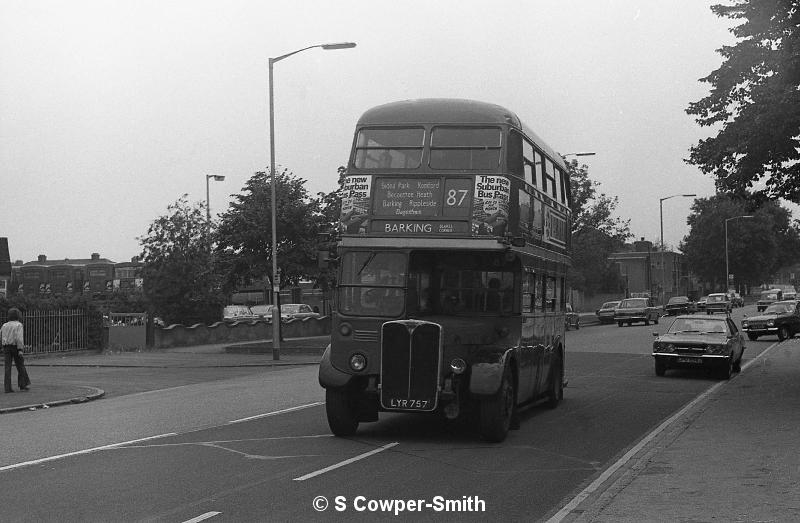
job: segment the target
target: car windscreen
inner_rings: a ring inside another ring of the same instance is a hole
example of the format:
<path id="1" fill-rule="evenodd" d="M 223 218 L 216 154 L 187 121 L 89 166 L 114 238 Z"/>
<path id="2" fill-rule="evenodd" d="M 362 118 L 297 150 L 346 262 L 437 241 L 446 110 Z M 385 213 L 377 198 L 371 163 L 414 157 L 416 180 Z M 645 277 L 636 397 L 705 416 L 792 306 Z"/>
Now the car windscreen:
<path id="1" fill-rule="evenodd" d="M 728 330 L 726 322 L 722 319 L 690 318 L 677 318 L 668 329 L 668 333 L 694 332 L 701 333 L 712 333 L 727 334 Z"/>
<path id="2" fill-rule="evenodd" d="M 629 300 L 625 300 L 620 304 L 620 308 L 642 308 L 647 307 L 647 299 L 631 299 Z"/>

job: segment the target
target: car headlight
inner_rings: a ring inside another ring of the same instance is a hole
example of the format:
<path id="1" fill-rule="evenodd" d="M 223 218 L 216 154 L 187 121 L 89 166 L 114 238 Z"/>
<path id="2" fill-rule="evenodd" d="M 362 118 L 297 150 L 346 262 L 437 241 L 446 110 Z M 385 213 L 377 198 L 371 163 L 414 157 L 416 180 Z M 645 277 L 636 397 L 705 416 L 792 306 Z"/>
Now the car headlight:
<path id="1" fill-rule="evenodd" d="M 773 327 L 775 323 L 774 320 L 770 320 L 766 322 L 768 327 Z"/>
<path id="2" fill-rule="evenodd" d="M 706 351 L 711 354 L 721 354 L 725 352 L 726 346 L 724 345 L 709 345 L 706 347 Z"/>
<path id="3" fill-rule="evenodd" d="M 362 371 L 366 366 L 366 358 L 363 354 L 355 353 L 350 358 L 350 367 L 355 371 Z"/>
<path id="4" fill-rule="evenodd" d="M 743 320 L 742 323 L 742 327 L 743 329 L 747 329 L 749 324 L 748 323 L 746 320 Z"/>
<path id="5" fill-rule="evenodd" d="M 671 353 L 675 351 L 675 346 L 670 343 L 665 343 L 657 342 L 654 346 L 654 352 Z"/>

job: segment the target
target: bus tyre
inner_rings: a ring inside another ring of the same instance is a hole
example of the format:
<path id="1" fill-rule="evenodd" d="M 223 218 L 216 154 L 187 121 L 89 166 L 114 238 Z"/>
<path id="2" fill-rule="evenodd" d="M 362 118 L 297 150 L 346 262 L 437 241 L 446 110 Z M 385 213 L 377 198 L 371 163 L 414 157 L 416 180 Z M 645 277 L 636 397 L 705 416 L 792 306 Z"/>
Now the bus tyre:
<path id="1" fill-rule="evenodd" d="M 506 365 L 499 390 L 496 394 L 489 398 L 480 401 L 480 431 L 482 438 L 490 442 L 502 442 L 506 437 L 511 425 L 511 420 L 514 413 L 515 396 L 514 385 L 510 367 Z"/>
<path id="2" fill-rule="evenodd" d="M 546 406 L 551 409 L 555 409 L 563 398 L 563 379 L 564 373 L 563 360 L 560 352 L 556 352 L 555 358 L 551 365 L 549 384 Z"/>
<path id="3" fill-rule="evenodd" d="M 351 436 L 355 434 L 359 423 L 353 403 L 354 403 L 352 395 L 347 390 L 333 389 L 328 388 L 326 391 L 326 413 L 329 426 L 333 434 L 340 437 L 347 436 Z"/>

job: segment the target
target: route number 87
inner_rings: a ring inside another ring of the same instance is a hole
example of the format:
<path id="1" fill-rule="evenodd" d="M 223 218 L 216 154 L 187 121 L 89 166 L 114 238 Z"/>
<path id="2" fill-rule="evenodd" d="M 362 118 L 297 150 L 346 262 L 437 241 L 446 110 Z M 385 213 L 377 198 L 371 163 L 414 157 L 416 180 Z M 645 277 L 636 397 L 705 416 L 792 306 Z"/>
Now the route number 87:
<path id="1" fill-rule="evenodd" d="M 450 189 L 447 194 L 446 203 L 447 206 L 461 206 L 463 203 L 468 193 L 468 190 L 463 190 Z"/>

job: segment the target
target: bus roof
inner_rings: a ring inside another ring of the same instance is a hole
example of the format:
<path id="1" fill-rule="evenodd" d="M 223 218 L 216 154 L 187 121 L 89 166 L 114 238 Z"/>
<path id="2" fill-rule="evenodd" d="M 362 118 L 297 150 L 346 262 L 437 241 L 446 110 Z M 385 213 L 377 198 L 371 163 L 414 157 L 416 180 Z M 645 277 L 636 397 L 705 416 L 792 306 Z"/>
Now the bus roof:
<path id="1" fill-rule="evenodd" d="M 515 113 L 499 105 L 474 100 L 442 98 L 428 98 L 391 102 L 374 107 L 366 111 L 358 120 L 357 126 L 390 125 L 419 125 L 435 123 L 449 125 L 465 124 L 470 125 L 484 124 L 509 125 L 520 130 L 532 140 L 561 168 L 566 170 L 566 165 L 561 155 L 547 145 L 544 141 L 522 122 Z"/>

